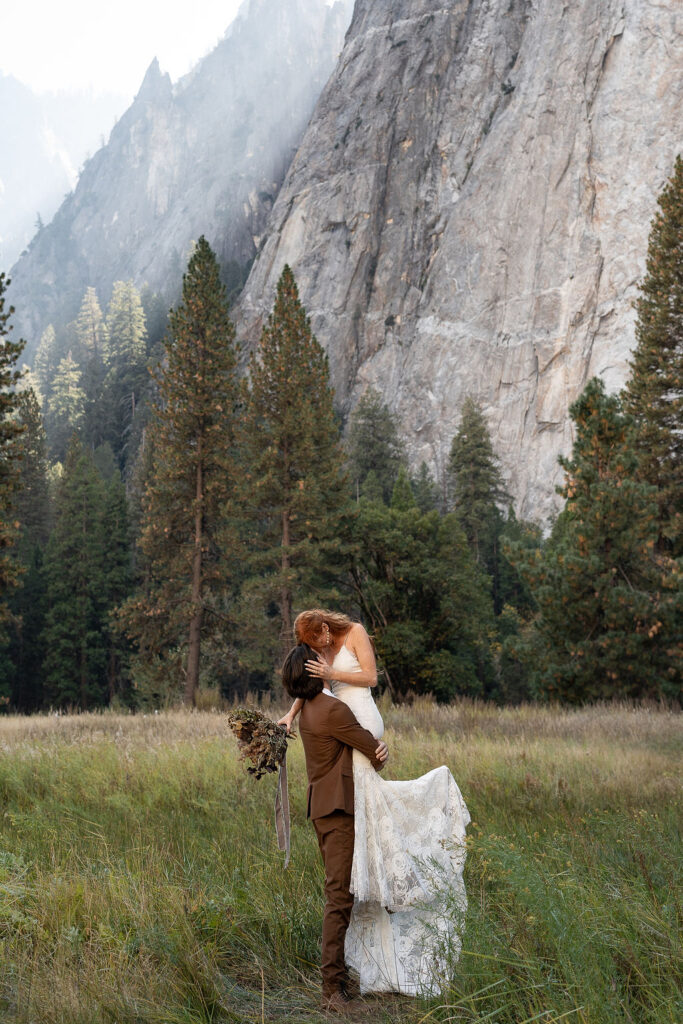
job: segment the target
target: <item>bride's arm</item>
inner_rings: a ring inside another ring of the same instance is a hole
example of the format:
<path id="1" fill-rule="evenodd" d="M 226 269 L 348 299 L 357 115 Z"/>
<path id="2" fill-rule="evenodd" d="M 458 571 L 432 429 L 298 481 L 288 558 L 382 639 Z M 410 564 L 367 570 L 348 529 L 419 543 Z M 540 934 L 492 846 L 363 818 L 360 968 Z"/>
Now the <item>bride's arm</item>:
<path id="1" fill-rule="evenodd" d="M 335 669 L 320 658 L 316 661 L 308 661 L 306 665 L 310 673 L 322 677 L 326 682 L 333 679 L 343 683 L 364 687 L 373 687 L 377 685 L 377 670 L 373 647 L 366 631 L 362 624 L 356 623 L 349 634 L 350 646 L 360 665 L 360 671 L 354 672 L 347 672 Z"/>
<path id="2" fill-rule="evenodd" d="M 287 734 L 290 734 L 294 720 L 301 710 L 305 701 L 301 698 L 297 698 L 292 705 L 289 712 L 276 723 L 279 725 L 284 725 L 286 728 Z"/>

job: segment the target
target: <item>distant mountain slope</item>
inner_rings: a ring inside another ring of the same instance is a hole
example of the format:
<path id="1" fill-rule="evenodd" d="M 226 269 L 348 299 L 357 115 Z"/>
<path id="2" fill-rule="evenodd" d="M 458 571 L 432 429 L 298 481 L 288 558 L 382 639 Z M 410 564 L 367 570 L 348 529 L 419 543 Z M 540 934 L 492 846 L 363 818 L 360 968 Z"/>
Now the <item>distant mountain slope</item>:
<path id="1" fill-rule="evenodd" d="M 225 266 L 231 260 L 243 266 L 254 256 L 270 209 L 321 90 L 335 64 L 351 14 L 351 0 L 342 0 L 329 7 L 324 0 L 249 0 L 219 45 L 174 87 L 154 59 L 132 105 L 112 130 L 109 142 L 86 163 L 74 192 L 64 201 L 53 220 L 40 231 L 12 271 L 11 299 L 16 308 L 16 326 L 29 342 L 26 354 L 29 363 L 41 332 L 49 321 L 64 322 L 75 316 L 85 288 L 92 284 L 106 303 L 115 279 L 132 279 L 137 285 L 148 284 L 170 302 L 176 297 L 191 241 L 204 233 Z"/>
<path id="2" fill-rule="evenodd" d="M 61 93 L 37 95 L 13 77 L 0 73 L 0 119 L 2 127 L 2 141 L 0 145 L 0 269 L 8 270 L 33 236 L 38 215 L 45 221 L 50 220 L 64 197 L 76 184 L 78 169 L 88 154 L 100 147 L 102 136 L 108 135 L 117 115 L 125 106 L 125 100 L 116 96 L 91 96 L 86 93 L 65 94 Z"/>
<path id="3" fill-rule="evenodd" d="M 568 407 L 591 375 L 601 374 L 612 388 L 624 382 L 633 335 L 632 300 L 644 268 L 650 217 L 683 139 L 683 6 L 679 0 L 532 0 L 357 0 L 344 51 L 312 118 L 274 207 L 265 244 L 250 274 L 240 302 L 241 332 L 256 339 L 284 262 L 291 264 L 318 337 L 328 350 L 338 401 L 347 414 L 367 384 L 379 388 L 399 417 L 413 461 L 424 459 L 442 473 L 467 392 L 482 402 L 510 489 L 522 515 L 545 516 L 556 506 L 557 455 L 572 446 Z"/>

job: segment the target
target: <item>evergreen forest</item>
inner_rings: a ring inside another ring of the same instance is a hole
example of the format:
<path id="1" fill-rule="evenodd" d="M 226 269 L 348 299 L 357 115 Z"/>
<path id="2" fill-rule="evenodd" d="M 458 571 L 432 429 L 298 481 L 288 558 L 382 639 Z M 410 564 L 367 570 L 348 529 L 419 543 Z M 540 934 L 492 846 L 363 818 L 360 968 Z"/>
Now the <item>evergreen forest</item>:
<path id="1" fill-rule="evenodd" d="M 254 352 L 240 351 L 217 259 L 203 236 L 193 247 L 178 304 L 167 314 L 157 296 L 118 281 L 105 307 L 89 287 L 73 323 L 44 330 L 32 368 L 21 367 L 22 341 L 13 339 L 6 277 L 0 274 L 0 709 L 28 712 L 42 709 L 145 708 L 196 702 L 209 691 L 226 699 L 278 689 L 278 667 L 293 638 L 293 617 L 305 607 L 334 607 L 362 620 L 374 639 L 381 684 L 397 703 L 427 693 L 444 703 L 460 694 L 503 703 L 551 700 L 577 704 L 614 698 L 680 699 L 683 468 L 682 379 L 683 329 L 683 160 L 680 156 L 659 199 L 636 309 L 636 344 L 625 389 L 613 395 L 594 377 L 571 406 L 573 452 L 563 459 L 562 508 L 546 537 L 538 524 L 517 520 L 497 462 L 484 411 L 472 395 L 465 400 L 444 473 L 436 480 L 427 465 L 410 466 L 397 419 L 377 391 L 366 389 L 343 432 L 335 406 L 326 354 L 314 336 L 291 269 L 283 268 L 273 307 Z"/>

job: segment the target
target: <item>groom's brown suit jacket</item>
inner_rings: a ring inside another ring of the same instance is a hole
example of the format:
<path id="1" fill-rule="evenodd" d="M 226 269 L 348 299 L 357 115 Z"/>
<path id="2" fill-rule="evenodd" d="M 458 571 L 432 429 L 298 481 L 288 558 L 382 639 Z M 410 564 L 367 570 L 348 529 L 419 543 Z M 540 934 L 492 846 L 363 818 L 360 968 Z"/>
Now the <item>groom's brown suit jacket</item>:
<path id="1" fill-rule="evenodd" d="M 361 727 L 348 706 L 343 701 L 321 693 L 305 701 L 300 718 L 299 726 L 305 753 L 308 779 L 307 817 L 314 819 L 326 816 L 340 810 L 352 815 L 354 811 L 352 748 L 357 749 L 367 756 L 378 771 L 384 765 L 374 757 L 378 742 L 372 733 Z"/>

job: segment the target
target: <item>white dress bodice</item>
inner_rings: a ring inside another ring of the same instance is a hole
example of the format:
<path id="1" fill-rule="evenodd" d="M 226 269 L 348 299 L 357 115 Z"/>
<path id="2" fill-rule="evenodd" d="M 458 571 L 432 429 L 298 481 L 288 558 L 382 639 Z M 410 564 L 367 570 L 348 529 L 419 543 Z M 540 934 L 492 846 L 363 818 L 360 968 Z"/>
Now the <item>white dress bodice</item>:
<path id="1" fill-rule="evenodd" d="M 371 688 L 342 682 L 332 679 L 330 685 L 334 696 L 344 701 L 353 712 L 360 725 L 367 729 L 378 739 L 382 737 L 384 730 L 384 724 L 380 713 L 373 699 Z M 356 673 L 362 671 L 361 667 L 356 657 L 343 643 L 332 662 L 332 668 L 348 673 Z M 364 755 L 360 755 L 366 763 L 371 764 Z"/>

